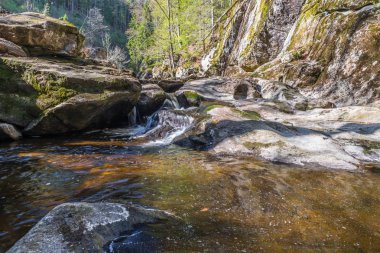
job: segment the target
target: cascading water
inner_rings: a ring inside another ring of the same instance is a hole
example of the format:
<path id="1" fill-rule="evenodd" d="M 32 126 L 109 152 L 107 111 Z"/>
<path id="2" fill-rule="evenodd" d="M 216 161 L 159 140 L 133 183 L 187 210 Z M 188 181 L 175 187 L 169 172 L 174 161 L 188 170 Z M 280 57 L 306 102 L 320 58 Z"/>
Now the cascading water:
<path id="1" fill-rule="evenodd" d="M 130 140 L 132 139 L 137 140 L 147 140 L 146 144 L 141 144 L 144 146 L 169 145 L 178 137 L 186 132 L 191 126 L 194 120 L 190 115 L 186 115 L 186 110 L 180 107 L 178 100 L 174 94 L 167 94 L 167 98 L 159 110 L 147 118 L 145 124 L 138 124 L 138 111 L 135 106 L 128 116 L 130 127 L 102 131 L 114 138 Z"/>
<path id="2" fill-rule="evenodd" d="M 149 129 L 145 134 L 139 137 L 146 138 L 152 140 L 145 145 L 166 145 L 170 144 L 178 137 L 186 132 L 191 126 L 194 120 L 191 116 L 184 114 L 183 111 L 173 110 L 169 110 L 165 109 L 161 110 L 149 117 L 146 125 L 146 129 Z"/>
<path id="3" fill-rule="evenodd" d="M 174 95 L 176 94 L 168 93 L 166 94 L 168 98 L 165 101 L 162 107 L 163 108 L 170 108 L 181 109 L 181 107 L 176 96 Z"/>

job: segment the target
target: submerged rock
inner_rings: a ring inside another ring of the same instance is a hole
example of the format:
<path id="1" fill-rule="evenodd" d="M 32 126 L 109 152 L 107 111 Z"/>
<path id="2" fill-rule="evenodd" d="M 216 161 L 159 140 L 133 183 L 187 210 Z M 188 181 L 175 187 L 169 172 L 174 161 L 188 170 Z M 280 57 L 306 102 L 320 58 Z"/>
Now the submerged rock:
<path id="1" fill-rule="evenodd" d="M 153 223 L 170 217 L 167 213 L 153 209 L 148 209 L 137 206 L 130 206 L 112 203 L 68 203 L 57 206 L 50 212 L 8 251 L 8 253 L 21 253 L 28 252 L 32 253 L 71 252 L 103 252 L 108 251 L 110 247 L 109 242 L 117 238 L 122 234 L 131 230 L 137 225 L 142 224 Z"/>
<path id="2" fill-rule="evenodd" d="M 25 133 L 29 135 L 43 135 L 58 134 L 112 126 L 128 121 L 128 113 L 137 103 L 141 88 L 138 80 L 133 77 L 129 73 L 106 67 L 88 64 L 84 61 L 66 59 L 16 58 L 2 57 L 0 61 L 0 120 L 23 128 Z"/>
<path id="3" fill-rule="evenodd" d="M 78 56 L 83 45 L 84 37 L 79 32 L 78 28 L 69 23 L 37 13 L 27 12 L 28 13 L 12 14 L 0 16 L 0 37 L 12 42 L 19 46 L 25 48 L 30 56 L 51 55 Z"/>

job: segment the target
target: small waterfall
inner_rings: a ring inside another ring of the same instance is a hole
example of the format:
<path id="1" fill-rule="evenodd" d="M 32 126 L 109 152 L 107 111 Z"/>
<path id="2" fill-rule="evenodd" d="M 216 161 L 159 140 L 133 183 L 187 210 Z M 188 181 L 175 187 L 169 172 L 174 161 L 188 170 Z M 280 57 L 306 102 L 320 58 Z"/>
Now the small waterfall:
<path id="1" fill-rule="evenodd" d="M 142 138 L 155 139 L 146 145 L 167 145 L 172 143 L 175 138 L 185 133 L 191 126 L 194 120 L 192 117 L 184 114 L 180 111 L 170 110 L 161 110 L 154 114 L 148 118 L 147 123 L 145 127 L 147 131 L 144 135 L 140 136 Z"/>
<path id="2" fill-rule="evenodd" d="M 185 114 L 185 110 L 181 109 L 175 94 L 167 94 L 167 98 L 161 108 L 150 116 L 146 118 L 146 123 L 141 125 L 141 120 L 138 119 L 138 111 L 135 106 L 128 115 L 129 127 L 124 128 L 103 130 L 103 132 L 110 136 L 112 138 L 122 138 L 126 140 L 137 140 L 135 139 L 147 140 L 147 143 L 143 146 L 149 146 L 166 145 L 170 144 L 179 136 L 186 132 L 191 126 L 194 120 L 192 117 Z"/>
<path id="3" fill-rule="evenodd" d="M 168 108 L 181 109 L 181 108 L 178 101 L 177 96 L 176 98 L 175 94 L 169 93 L 167 93 L 168 98 L 165 101 L 162 107 L 164 108 Z"/>
<path id="4" fill-rule="evenodd" d="M 210 53 L 201 60 L 201 65 L 202 71 L 206 72 L 211 66 L 211 61 L 214 56 L 215 52 L 216 52 L 216 48 L 212 48 L 214 49 L 211 49 Z"/>

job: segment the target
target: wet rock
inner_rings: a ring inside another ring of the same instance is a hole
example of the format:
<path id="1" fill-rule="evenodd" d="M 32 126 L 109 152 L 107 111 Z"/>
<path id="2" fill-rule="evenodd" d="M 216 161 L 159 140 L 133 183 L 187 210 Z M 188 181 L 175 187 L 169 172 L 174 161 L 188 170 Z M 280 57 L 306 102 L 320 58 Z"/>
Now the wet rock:
<path id="1" fill-rule="evenodd" d="M 175 93 L 179 97 L 185 97 L 190 105 L 194 106 L 199 104 L 199 100 L 211 100 L 209 101 L 222 100 L 227 101 L 236 100 L 257 99 L 262 97 L 259 86 L 257 80 L 249 78 L 231 78 L 216 77 L 212 78 L 208 78 L 202 79 L 186 82 L 184 86 L 179 90 Z"/>
<path id="2" fill-rule="evenodd" d="M 152 140 L 151 144 L 158 144 L 165 145 L 170 144 L 176 139 L 185 133 L 191 128 L 194 121 L 194 118 L 185 112 L 179 110 L 165 109 L 166 110 L 161 110 L 156 113 L 152 115 L 151 120 L 150 126 L 147 126 L 150 130 L 141 137 L 147 139 Z"/>
<path id="3" fill-rule="evenodd" d="M 353 170 L 361 168 L 363 164 L 380 162 L 380 146 L 378 141 L 380 137 L 380 109 L 375 107 L 363 107 L 357 106 L 327 109 L 318 109 L 303 111 L 293 109 L 289 112 L 281 109 L 266 101 L 259 101 L 255 103 L 234 103 L 234 106 L 227 104 L 209 107 L 206 111 L 209 117 L 201 119 L 196 125 L 205 126 L 194 130 L 191 135 L 177 142 L 177 144 L 198 149 L 210 151 L 220 155 L 239 155 L 254 156 L 268 161 L 306 166 L 311 165 L 334 169 Z"/>
<path id="4" fill-rule="evenodd" d="M 198 105 L 200 97 L 204 99 L 213 100 L 220 99 L 220 100 L 233 98 L 233 93 L 226 93 L 226 90 L 229 89 L 225 84 L 229 80 L 221 77 L 220 77 L 215 78 L 209 78 L 192 81 L 187 82 L 182 88 L 175 93 L 177 97 L 183 97 L 188 100 L 188 103 L 192 105 Z"/>
<path id="5" fill-rule="evenodd" d="M 8 253 L 15 253 L 28 252 L 32 253 L 71 252 L 101 252 L 108 251 L 110 247 L 109 242 L 119 237 L 123 233 L 130 231 L 137 225 L 142 224 L 153 223 L 163 219 L 169 219 L 170 217 L 167 213 L 153 209 L 148 209 L 136 206 L 110 203 L 67 203 L 56 207 L 50 212 L 8 251 Z"/>
<path id="6" fill-rule="evenodd" d="M 0 55 L 3 56 L 9 56 L 22 57 L 26 57 L 27 55 L 23 49 L 15 44 L 11 42 L 4 39 L 0 38 Z"/>
<path id="7" fill-rule="evenodd" d="M 18 140 L 22 138 L 22 134 L 12 125 L 4 123 L 0 123 L 0 141 Z"/>
<path id="8" fill-rule="evenodd" d="M 5 122 L 13 124 L 23 128 L 25 133 L 29 135 L 51 135 L 114 126 L 128 121 L 128 113 L 137 103 L 141 88 L 139 82 L 127 72 L 120 71 L 115 69 L 97 65 L 90 65 L 83 61 L 51 59 L 27 58 L 8 58 L 0 59 L 0 69 L 3 73 L 0 77 L 0 119 Z"/>
<path id="9" fill-rule="evenodd" d="M 26 12 L 28 13 L 12 14 L 0 16 L 0 37 L 12 42 L 26 49 L 31 56 L 48 55 L 78 56 L 83 43 L 84 37 L 80 34 L 78 29 L 70 23 L 36 13 Z"/>
<path id="10" fill-rule="evenodd" d="M 156 84 L 146 84 L 142 86 L 142 89 L 138 104 L 137 103 L 137 108 L 140 114 L 140 116 L 148 116 L 152 114 L 161 108 L 165 101 L 167 97 L 164 91 Z"/>
<path id="11" fill-rule="evenodd" d="M 161 80 L 158 82 L 158 86 L 159 86 L 166 92 L 171 93 L 175 92 L 181 88 L 184 84 L 182 81 L 176 80 Z"/>

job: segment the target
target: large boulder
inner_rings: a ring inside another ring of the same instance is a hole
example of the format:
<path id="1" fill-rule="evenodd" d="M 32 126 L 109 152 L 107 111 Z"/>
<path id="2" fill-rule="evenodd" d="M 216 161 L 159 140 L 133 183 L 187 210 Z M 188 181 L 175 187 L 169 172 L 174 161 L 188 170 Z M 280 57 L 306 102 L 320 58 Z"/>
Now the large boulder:
<path id="1" fill-rule="evenodd" d="M 139 101 L 137 105 L 137 108 L 140 114 L 140 116 L 148 116 L 160 109 L 164 103 L 167 97 L 166 93 L 156 84 L 146 84 L 142 86 L 142 90 Z"/>
<path id="2" fill-rule="evenodd" d="M 266 103 L 258 103 L 234 107 L 218 104 L 210 106 L 205 110 L 209 117 L 202 120 L 192 134 L 187 137 L 177 141 L 178 145 L 209 151 L 219 155 L 241 155 L 252 156 L 273 162 L 335 169 L 354 170 L 361 168 L 364 164 L 380 164 L 380 158 L 380 112 L 379 108 L 367 107 L 350 107 L 327 109 L 315 109 L 310 111 L 287 113 L 279 111 L 271 105 Z"/>
<path id="3" fill-rule="evenodd" d="M 30 135 L 44 135 L 59 134 L 118 125 L 128 121 L 128 113 L 137 103 L 140 93 L 141 87 L 138 80 L 133 77 L 129 72 L 101 66 L 90 65 L 83 61 L 33 58 L 9 58 L 2 57 L 0 61 L 0 120 L 20 127 L 26 133 Z"/>
<path id="4" fill-rule="evenodd" d="M 137 206 L 117 204 L 113 203 L 67 203 L 56 207 L 49 213 L 7 252 L 10 253 L 21 253 L 25 252 L 36 253 L 67 252 L 112 252 L 112 245 L 106 245 L 111 241 L 120 237 L 138 225 L 156 222 L 170 217 L 167 213 L 153 209 L 148 209 Z M 126 245 L 124 250 L 128 250 L 133 250 L 133 245 Z"/>
<path id="5" fill-rule="evenodd" d="M 179 80 L 160 80 L 158 83 L 158 84 L 165 92 L 172 93 L 180 89 L 184 84 L 185 83 Z"/>
<path id="6" fill-rule="evenodd" d="M 37 13 L 26 12 L 28 13 L 12 14 L 0 16 L 0 37 L 26 49 L 31 56 L 48 55 L 78 56 L 83 45 L 84 37 L 79 32 L 78 28 L 67 22 L 66 22 Z"/>
<path id="7" fill-rule="evenodd" d="M 352 106 L 337 108 L 326 100 L 308 100 L 296 89 L 278 81 L 272 81 L 253 78 L 234 79 L 230 78 L 209 78 L 186 83 L 176 94 L 180 103 L 185 106 L 199 106 L 201 112 L 206 113 L 206 117 L 196 117 L 197 122 L 192 125 L 196 126 L 180 139 L 176 140 L 176 144 L 192 148 L 211 151 L 219 155 L 246 155 L 280 163 L 294 164 L 304 166 L 317 166 L 336 169 L 355 170 L 368 163 L 376 164 L 380 163 L 380 110 L 377 104 L 370 106 Z"/>

